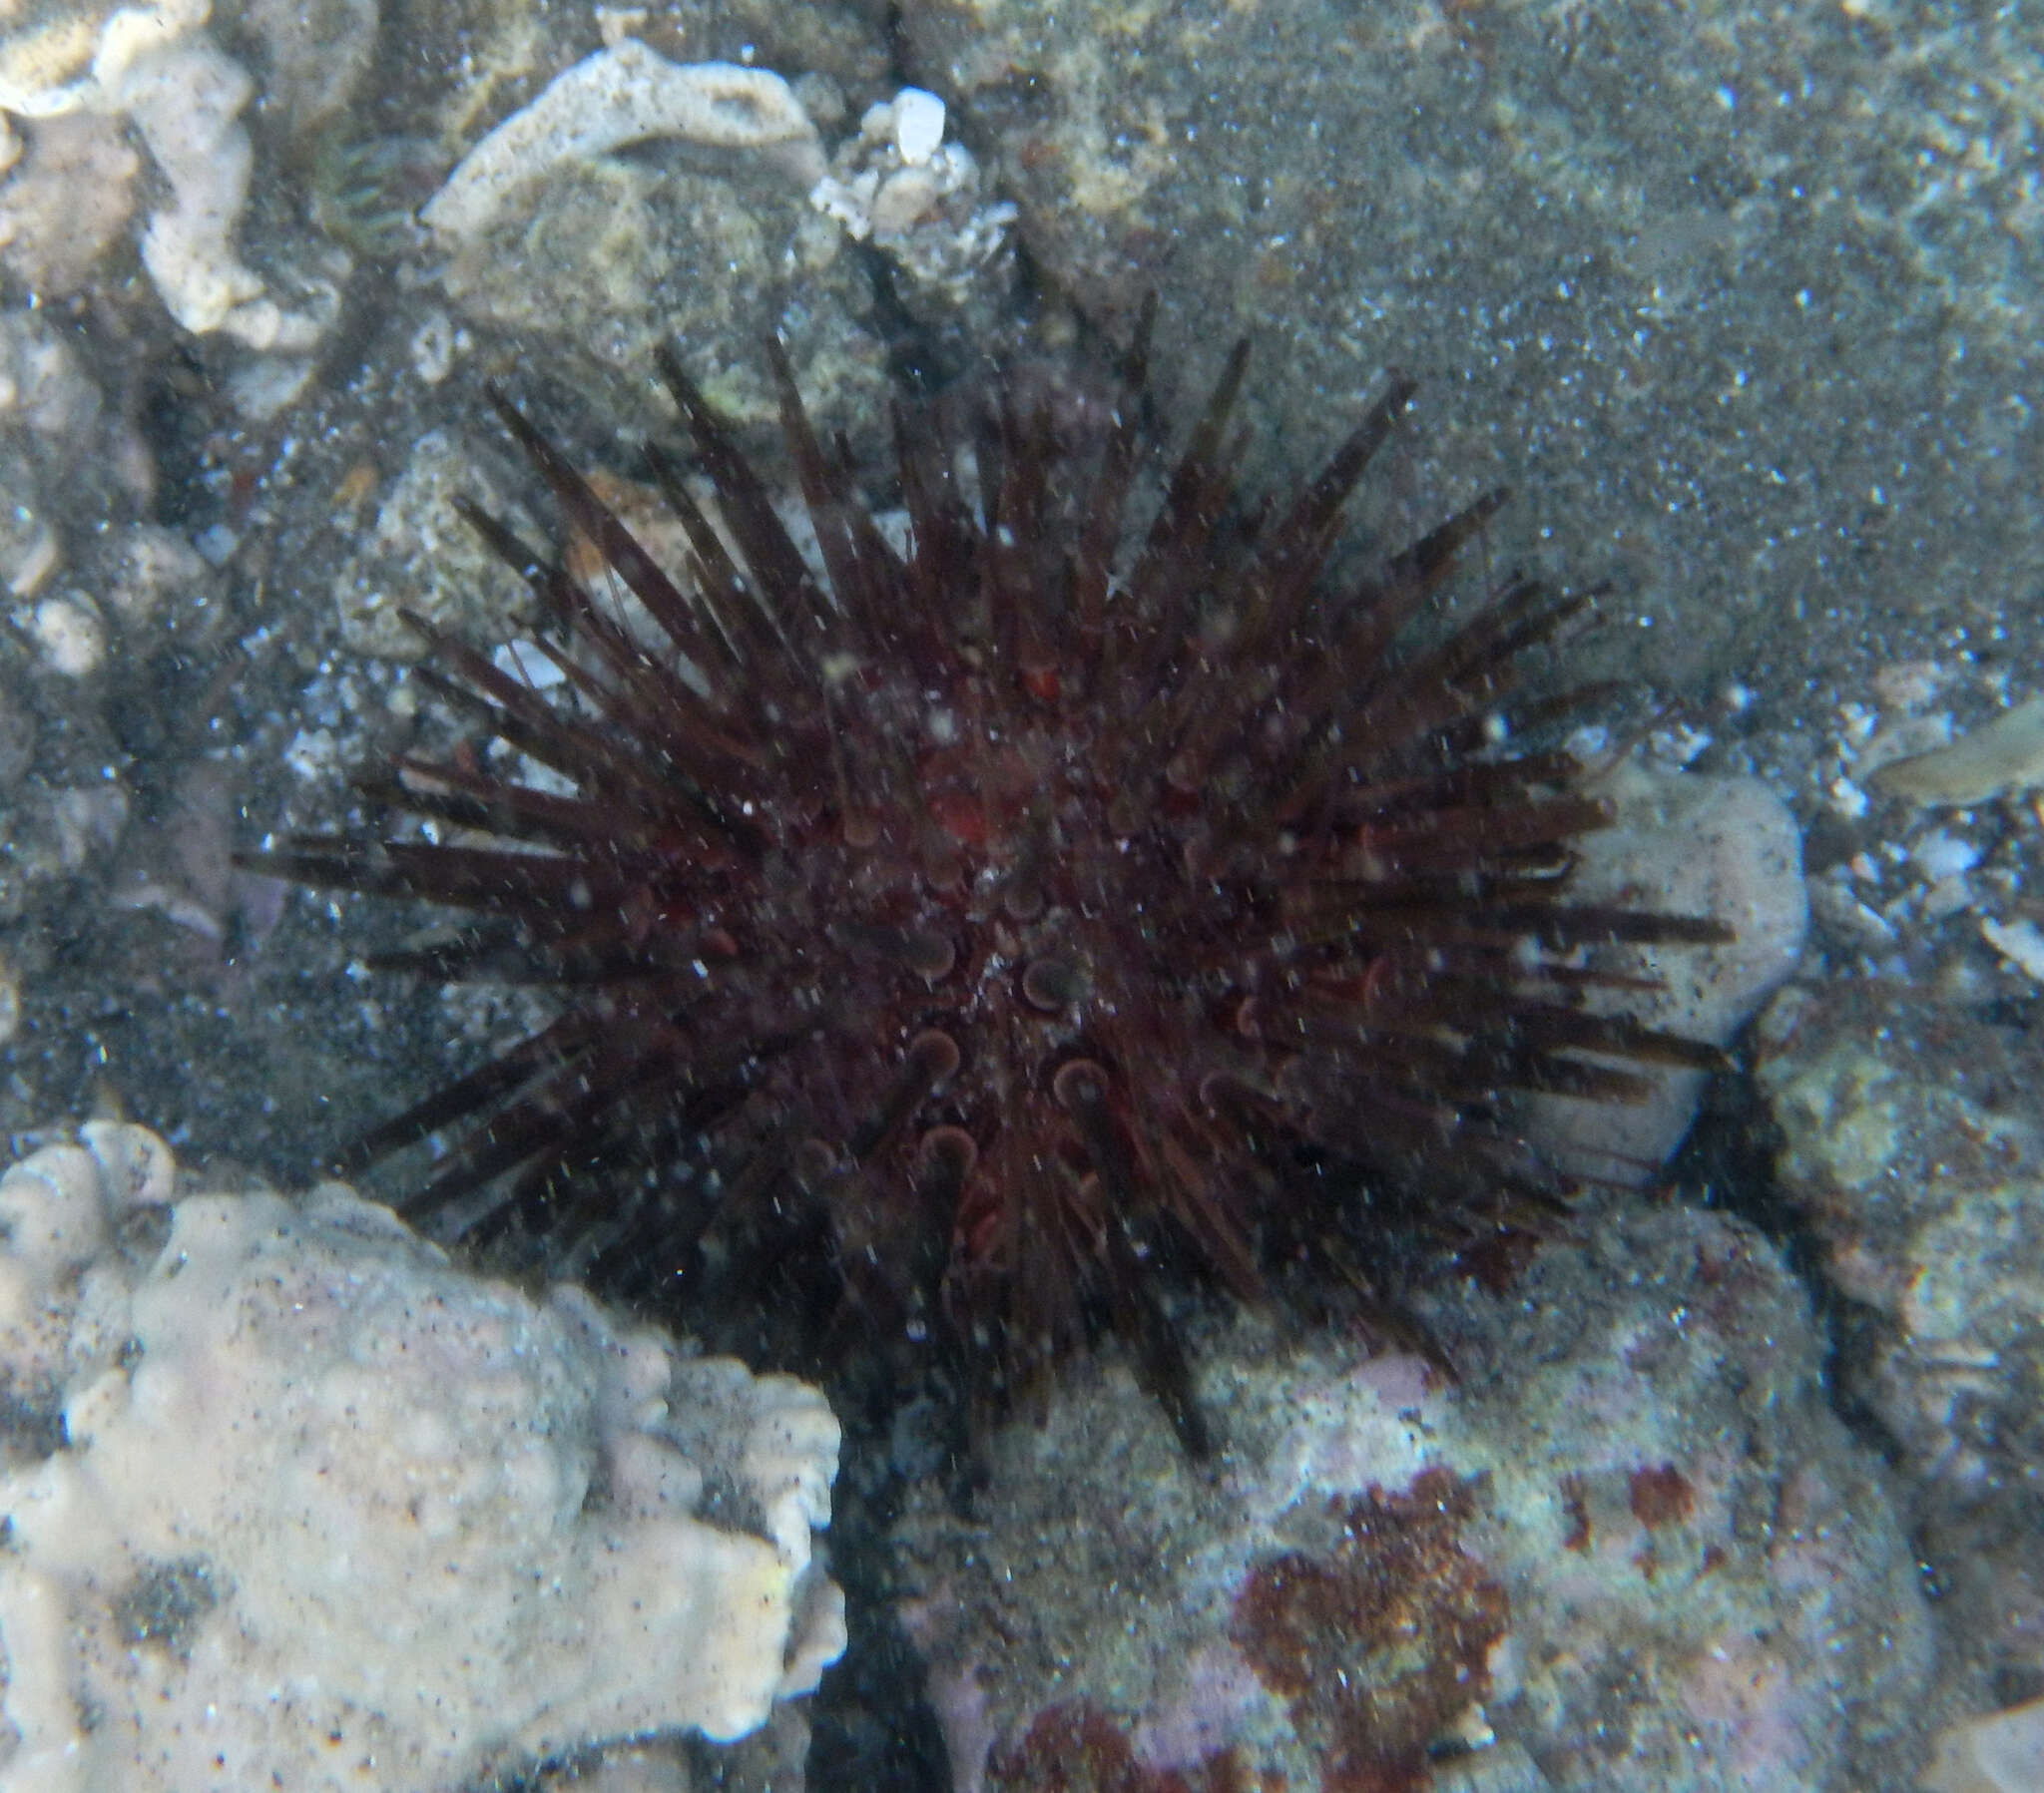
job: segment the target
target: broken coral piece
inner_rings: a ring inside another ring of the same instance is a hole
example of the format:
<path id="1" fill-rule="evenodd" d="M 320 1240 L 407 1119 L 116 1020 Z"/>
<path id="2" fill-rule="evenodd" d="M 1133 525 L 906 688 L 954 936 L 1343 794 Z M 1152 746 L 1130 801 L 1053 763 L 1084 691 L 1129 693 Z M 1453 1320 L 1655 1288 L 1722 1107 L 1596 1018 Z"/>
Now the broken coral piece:
<path id="1" fill-rule="evenodd" d="M 1985 1716 L 1972 1718 L 1945 1728 L 1939 1735 L 1936 1754 L 1920 1783 L 1926 1793 L 2031 1793 L 2044 1784 L 2044 1698 Z"/>
<path id="2" fill-rule="evenodd" d="M 2003 794 L 2044 787 L 2044 695 L 2019 704 L 1953 742 L 1923 753 L 1889 761 L 1871 773 L 1866 781 L 1883 794 L 1901 797 L 1923 806 L 1962 806 L 1988 801 Z"/>
<path id="3" fill-rule="evenodd" d="M 826 1524 L 840 1433 L 820 1394 L 800 1382 L 686 1353 L 660 1332 L 620 1329 L 579 1289 L 532 1295 L 463 1270 L 385 1210 L 329 1183 L 300 1198 L 181 1189 L 168 1146 L 140 1127 L 97 1122 L 0 1176 L 0 1368 L 10 1419 L 0 1438 L 0 1783 L 43 1793 L 221 1793 L 257 1786 L 453 1788 L 521 1761 L 630 1735 L 692 1727 L 723 1741 L 757 1728 L 779 1696 L 806 1691 L 844 1642 L 841 1596 L 812 1562 L 812 1533 Z"/>
<path id="4" fill-rule="evenodd" d="M 824 157 L 815 128 L 786 82 L 775 73 L 719 62 L 677 65 L 630 38 L 586 58 L 555 78 L 535 101 L 497 126 L 464 158 L 419 216 L 443 238 L 469 238 L 487 229 L 515 191 L 563 162 L 589 160 L 647 138 L 672 137 L 714 147 L 760 151 L 780 159 L 804 192 L 824 173 Z"/>

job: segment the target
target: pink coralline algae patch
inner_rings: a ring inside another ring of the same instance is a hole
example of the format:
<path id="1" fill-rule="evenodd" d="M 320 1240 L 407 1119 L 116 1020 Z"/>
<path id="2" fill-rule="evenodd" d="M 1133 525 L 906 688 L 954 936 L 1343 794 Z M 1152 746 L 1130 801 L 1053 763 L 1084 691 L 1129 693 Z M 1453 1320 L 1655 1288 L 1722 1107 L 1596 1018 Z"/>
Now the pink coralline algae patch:
<path id="1" fill-rule="evenodd" d="M 1806 1693 L 1798 1693 L 1786 1662 L 1750 1637 L 1728 1634 L 1707 1644 L 1679 1679 L 1681 1703 L 1698 1725 L 1712 1733 L 1721 1759 L 1735 1774 L 1780 1776 L 1786 1772 L 1800 1772 L 1808 1766 L 1810 1755 L 1807 1739 L 1823 1717 Z"/>
<path id="2" fill-rule="evenodd" d="M 1390 1352 L 1343 1366 L 1339 1374 L 1309 1379 L 1287 1393 L 1284 1435 L 1267 1460 L 1258 1463 L 1254 1474 L 1236 1472 L 1232 1484 L 1248 1509 L 1271 1519 L 1319 1490 L 1402 1489 L 1429 1464 L 1428 1434 L 1444 1413 L 1446 1392 L 1442 1375 L 1413 1352 Z"/>
<path id="3" fill-rule="evenodd" d="M 1189 1661 L 1183 1689 L 1135 1727 L 1134 1742 L 1142 1762 L 1161 1770 L 1198 1766 L 1222 1754 L 1230 1737 L 1264 1701 L 1263 1690 L 1250 1664 L 1232 1643 L 1219 1639 L 1195 1649 Z"/>
<path id="4" fill-rule="evenodd" d="M 1250 1778 L 1231 1748 L 1183 1769 L 1153 1767 L 1140 1760 L 1128 1735 L 1112 1717 L 1087 1701 L 1077 1701 L 1052 1707 L 1039 1716 L 1019 1743 L 998 1753 L 991 1766 L 992 1785 L 1019 1793 L 1252 1793 L 1252 1789 L 1278 1790 L 1267 1777 Z"/>
<path id="5" fill-rule="evenodd" d="M 929 1673 L 926 1690 L 955 1771 L 955 1793 L 981 1793 L 985 1783 L 985 1765 L 996 1738 L 986 1691 L 972 1664 L 958 1664 Z M 898 1609 L 903 1629 L 918 1649 L 928 1656 L 943 1643 L 944 1615 L 953 1597 L 949 1586 L 933 1589 L 929 1598 L 906 1602 Z"/>

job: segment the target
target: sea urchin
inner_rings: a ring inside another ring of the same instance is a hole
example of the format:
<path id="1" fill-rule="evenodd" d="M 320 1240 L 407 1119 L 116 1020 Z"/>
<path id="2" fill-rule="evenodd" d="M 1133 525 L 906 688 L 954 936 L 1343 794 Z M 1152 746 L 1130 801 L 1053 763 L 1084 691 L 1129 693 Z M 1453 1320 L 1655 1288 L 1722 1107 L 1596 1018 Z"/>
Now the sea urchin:
<path id="1" fill-rule="evenodd" d="M 675 356 L 661 365 L 694 444 L 694 471 L 656 447 L 648 460 L 689 544 L 685 567 L 664 571 L 549 439 L 500 396 L 494 402 L 581 545 L 539 553 L 480 511 L 470 521 L 529 583 L 547 619 L 551 693 L 423 623 L 432 688 L 546 773 L 503 777 L 475 755 L 402 760 L 370 788 L 426 836 L 299 838 L 258 863 L 301 882 L 451 905 L 471 918 L 452 940 L 381 960 L 444 981 L 516 981 L 559 993 L 559 1019 L 359 1142 L 354 1164 L 447 1129 L 452 1147 L 408 1207 L 472 1237 L 549 1240 L 611 1278 L 713 1279 L 817 1243 L 833 1268 L 833 1319 L 948 1347 L 981 1402 L 1002 1403 L 1102 1327 L 1115 1331 L 1194 1447 L 1201 1424 L 1156 1275 L 1175 1265 L 1254 1298 L 1272 1258 L 1335 1231 L 1314 1167 L 1349 1165 L 1376 1219 L 1464 1242 L 1494 1236 L 1559 1198 L 1567 1174 L 1522 1139 L 1523 1093 L 1622 1101 L 1642 1093 L 1645 1062 L 1712 1063 L 1710 1050 L 1626 1019 L 1606 944 L 1722 939 L 1712 923 L 1569 900 L 1574 842 L 1609 819 L 1576 761 L 1542 741 L 1577 699 L 1552 697 L 1504 729 L 1501 708 L 1526 651 L 1552 640 L 1588 603 L 1515 576 L 1451 630 L 1439 600 L 1461 550 L 1497 508 L 1487 496 L 1363 572 L 1337 558 L 1346 501 L 1413 391 L 1396 377 L 1288 506 L 1241 502 L 1240 345 L 1175 466 L 1147 481 L 1139 419 L 1145 318 L 1116 409 L 1087 444 L 1009 399 L 966 444 L 920 413 L 896 417 L 906 549 L 894 547 L 853 490 L 845 448 L 816 441 L 783 356 L 772 350 L 783 431 L 816 541 L 814 567 Z M 622 587 L 655 628 L 628 627 Z"/>

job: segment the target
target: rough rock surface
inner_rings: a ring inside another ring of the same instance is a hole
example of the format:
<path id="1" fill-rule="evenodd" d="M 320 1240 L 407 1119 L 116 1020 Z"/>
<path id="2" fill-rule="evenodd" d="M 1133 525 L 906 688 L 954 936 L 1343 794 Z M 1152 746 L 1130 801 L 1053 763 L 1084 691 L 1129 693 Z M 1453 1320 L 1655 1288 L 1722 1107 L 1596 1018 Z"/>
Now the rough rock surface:
<path id="1" fill-rule="evenodd" d="M 1633 1209 L 1598 1222 L 1586 1245 L 1550 1247 L 1507 1298 L 1465 1288 L 1429 1314 L 1462 1375 L 1452 1388 L 1411 1355 L 1371 1357 L 1337 1338 L 1281 1339 L 1249 1320 L 1209 1347 L 1206 1392 L 1227 1442 L 1212 1467 L 1192 1465 L 1118 1369 L 1103 1368 L 1054 1401 L 1046 1424 L 1003 1433 L 969 1520 L 930 1495 L 899 1531 L 912 1579 L 906 1622 L 925 1650 L 959 1788 L 1246 1786 L 1426 1787 L 1711 1790 L 1884 1786 L 1926 1747 L 1910 1708 L 1930 1669 L 1930 1626 L 1910 1554 L 1874 1468 L 1826 1406 L 1808 1308 L 1775 1251 L 1746 1225 L 1705 1211 Z"/>
<path id="2" fill-rule="evenodd" d="M 2044 1688 L 2044 1507 L 2035 1491 L 2044 1473 L 2044 1137 L 2035 1097 L 2044 1080 L 2044 1051 L 2029 1031 L 1935 994 L 1871 980 L 1784 992 L 1760 1024 L 1758 1078 L 1782 1136 L 1780 1184 L 1816 1239 L 1822 1273 L 1840 1300 L 1840 1381 L 1889 1433 L 1914 1479 L 1923 1550 L 1945 1590 L 1950 1636 L 2013 1697 Z"/>

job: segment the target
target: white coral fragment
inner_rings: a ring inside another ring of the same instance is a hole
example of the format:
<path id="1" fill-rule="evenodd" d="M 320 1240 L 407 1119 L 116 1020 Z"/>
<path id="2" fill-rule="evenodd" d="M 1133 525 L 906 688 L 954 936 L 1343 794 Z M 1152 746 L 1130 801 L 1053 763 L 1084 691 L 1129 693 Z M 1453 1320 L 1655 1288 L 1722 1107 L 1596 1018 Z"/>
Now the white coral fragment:
<path id="1" fill-rule="evenodd" d="M 690 1725 L 725 1740 L 760 1725 L 778 1695 L 807 1687 L 844 1644 L 841 1599 L 811 1561 L 813 1531 L 827 1524 L 839 1429 L 816 1390 L 723 1360 L 688 1358 L 657 1331 L 623 1332 L 580 1290 L 541 1299 L 462 1271 L 388 1212 L 330 1184 L 295 1202 L 268 1193 L 172 1195 L 169 1151 L 142 1128 L 93 1126 L 84 1145 L 42 1150 L 0 1177 L 0 1347 L 11 1408 L 1 1440 L 0 1786 L 46 1793 L 208 1793 L 256 1787 L 448 1789 L 530 1757 Z"/>
<path id="2" fill-rule="evenodd" d="M 667 136 L 715 147 L 759 151 L 780 158 L 804 192 L 824 173 L 824 159 L 817 131 L 786 82 L 775 73 L 725 63 L 675 64 L 629 37 L 575 65 L 553 80 L 535 101 L 494 129 L 467 155 L 420 214 L 424 223 L 443 237 L 462 240 L 484 231 L 519 188 L 564 162 L 589 160 L 636 142 Z"/>
<path id="3" fill-rule="evenodd" d="M 151 216 L 141 243 L 144 264 L 171 314 L 194 333 L 224 332 L 257 350 L 307 351 L 331 325 L 339 297 L 327 286 L 303 309 L 288 309 L 266 293 L 263 280 L 240 259 L 234 239 L 249 194 L 254 149 L 238 118 L 254 93 L 249 74 L 206 37 L 211 0 L 158 0 L 157 4 L 112 10 L 90 3 L 58 29 L 0 42 L 0 107 L 36 120 L 80 112 L 130 120 L 141 137 L 167 190 L 167 201 Z M 14 184 L 0 203 L 7 236 L 55 236 L 65 248 L 60 271 L 75 282 L 91 259 L 83 245 L 64 236 L 109 236 L 126 215 L 125 188 L 135 169 L 102 150 L 68 171 L 43 170 L 41 189 Z M 64 198 L 63 171 L 81 188 L 75 218 L 51 220 Z"/>
<path id="4" fill-rule="evenodd" d="M 2008 792 L 2034 790 L 2044 785 L 2044 697 L 2032 697 L 1944 747 L 1887 762 L 1871 774 L 1869 781 L 1877 789 L 1924 806 L 1962 806 L 1986 802 Z"/>
<path id="5" fill-rule="evenodd" d="M 234 240 L 250 189 L 254 148 L 238 117 L 254 91 L 246 71 L 202 38 L 193 37 L 122 63 L 103 55 L 110 92 L 135 125 L 170 190 L 170 200 L 151 216 L 142 239 L 142 260 L 173 318 L 196 334 L 223 330 L 256 349 L 304 350 L 316 343 L 330 318 L 287 310 L 265 294 L 263 279 L 240 260 Z"/>

